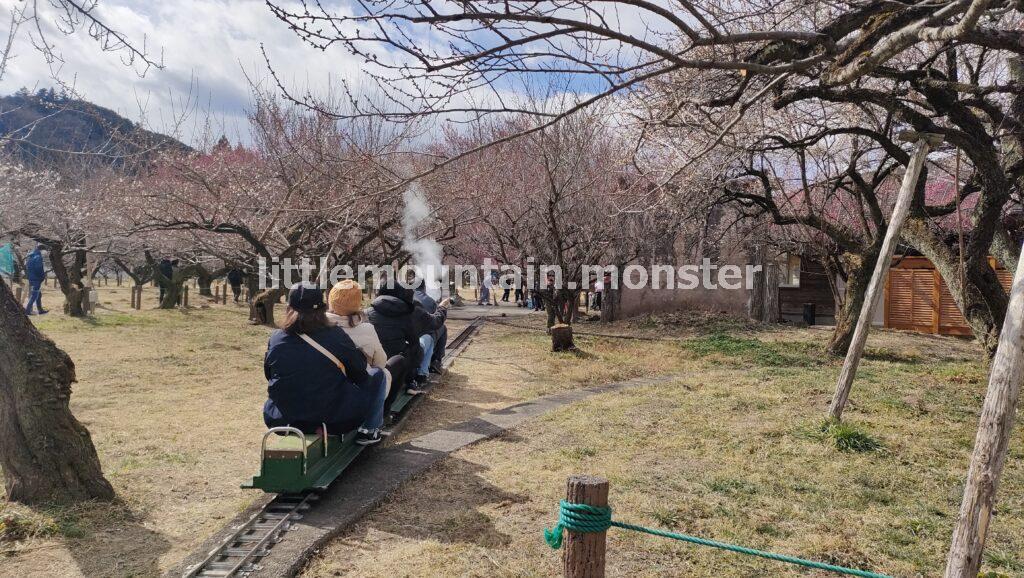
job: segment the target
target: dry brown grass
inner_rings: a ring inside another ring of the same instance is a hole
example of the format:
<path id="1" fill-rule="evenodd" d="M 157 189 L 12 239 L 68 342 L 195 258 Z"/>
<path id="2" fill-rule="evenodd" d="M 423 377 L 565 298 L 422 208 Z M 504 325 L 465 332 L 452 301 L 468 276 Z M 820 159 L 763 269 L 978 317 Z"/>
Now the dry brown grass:
<path id="1" fill-rule="evenodd" d="M 147 288 L 142 312 L 128 309 L 128 288 L 100 287 L 102 308 L 94 320 L 71 319 L 58 312 L 61 300 L 51 288 L 43 297 L 52 314 L 33 318 L 39 328 L 67 351 L 76 364 L 78 380 L 70 403 L 76 416 L 89 428 L 106 474 L 118 493 L 118 501 L 111 504 L 89 504 L 72 508 L 28 508 L 0 503 L 0 515 L 24 524 L 28 539 L 0 542 L 6 558 L 0 565 L 0 576 L 154 576 L 178 562 L 185 554 L 258 496 L 237 486 L 258 465 L 257 439 L 264 428 L 259 411 L 266 392 L 261 365 L 268 329 L 246 325 L 246 308 L 232 304 L 180 311 L 156 311 L 156 289 Z M 192 295 L 193 306 L 207 302 Z"/>
<path id="2" fill-rule="evenodd" d="M 414 481 L 327 548 L 305 570 L 304 576 L 548 576 L 558 573 L 559 556 L 542 542 L 541 529 L 553 523 L 568 474 L 589 472 L 610 478 L 616 518 L 899 576 L 933 576 L 940 573 L 959 498 L 985 384 L 985 371 L 972 344 L 960 340 L 879 331 L 871 338 L 847 418 L 851 431 L 827 434 L 820 427 L 839 365 L 819 355 L 825 333 L 817 329 L 761 329 L 690 327 L 680 332 L 695 337 L 682 343 L 580 338 L 584 356 L 553 355 L 543 334 L 522 330 L 490 335 L 484 345 L 504 351 L 513 391 L 532 394 L 646 373 L 677 373 L 682 376 L 673 384 L 603 395 L 549 414 L 496 439 L 457 452 L 442 465 Z M 814 575 L 781 565 L 613 529 L 610 535 L 609 576 L 784 576 Z M 1001 489 L 999 513 L 992 527 L 985 569 L 1001 577 L 1024 573 L 1024 437 L 1018 429 Z M 864 438 L 882 446 L 872 451 L 839 451 L 836 444 Z M 628 323 L 608 329 L 629 332 Z"/>
<path id="3" fill-rule="evenodd" d="M 472 417 L 478 413 L 559 390 L 653 374 L 680 374 L 674 384 L 599 396 L 532 421 L 501 438 L 465 449 L 410 484 L 323 552 L 306 570 L 308 576 L 548 576 L 557 572 L 559 556 L 543 544 L 539 531 L 552 523 L 567 474 L 585 472 L 607 476 L 612 482 L 612 502 L 620 519 L 906 576 L 937 574 L 955 514 L 985 384 L 985 370 L 968 341 L 875 331 L 847 413 L 855 435 L 822 433 L 819 426 L 839 366 L 818 354 L 826 335 L 821 329 L 765 329 L 687 315 L 604 326 L 582 323 L 578 330 L 680 336 L 687 340 L 657 342 L 580 337 L 581 354 L 552 354 L 543 332 L 489 325 L 452 369 L 449 379 L 421 404 L 398 441 Z M 236 487 L 255 467 L 264 385 L 260 361 L 268 331 L 245 324 L 245 309 L 231 305 L 181 311 L 158 311 L 150 288 L 143 312 L 127 310 L 128 288 L 102 290 L 105 307 L 93 322 L 69 319 L 58 314 L 36 319 L 42 330 L 70 353 L 79 371 L 71 407 L 89 428 L 120 501 L 61 509 L 0 505 L 0 517 L 8 516 L 27 537 L 1 543 L 1 576 L 152 576 L 169 567 L 257 496 Z M 777 565 L 613 530 L 609 560 L 610 575 L 764 576 L 797 574 Z M 1024 574 L 1024 436 L 1018 428 L 1000 495 L 985 568 L 1005 576 Z M 878 451 L 838 452 L 836 442 L 862 434 L 882 444 Z M 537 328 L 543 321 L 531 317 L 508 321 Z M 59 302 L 50 291 L 45 298 L 50 306 Z"/>

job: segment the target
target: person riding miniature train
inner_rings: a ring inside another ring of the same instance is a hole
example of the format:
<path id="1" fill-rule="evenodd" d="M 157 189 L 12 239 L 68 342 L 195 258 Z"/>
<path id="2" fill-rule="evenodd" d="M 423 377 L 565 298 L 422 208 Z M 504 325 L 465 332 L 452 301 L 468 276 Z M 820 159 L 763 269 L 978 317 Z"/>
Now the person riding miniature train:
<path id="1" fill-rule="evenodd" d="M 413 290 L 383 278 L 377 289 L 377 295 L 367 312 L 367 318 L 375 330 L 388 358 L 402 356 L 407 364 L 403 366 L 403 374 L 407 376 L 405 382 L 398 381 L 398 385 L 407 385 L 407 393 L 413 395 L 422 394 L 428 378 L 428 367 L 419 372 L 425 358 L 429 365 L 430 355 L 424 355 L 426 340 L 420 340 L 424 335 L 438 331 L 444 326 L 447 316 L 448 299 L 438 304 L 434 312 L 429 311 L 417 301 Z M 393 401 L 400 389 L 396 386 L 390 395 L 388 402 Z"/>
<path id="2" fill-rule="evenodd" d="M 328 321 L 323 291 L 311 283 L 299 283 L 292 287 L 288 296 L 288 305 L 282 327 L 271 335 L 264 361 L 264 369 L 268 384 L 268 398 L 263 408 L 264 420 L 268 427 L 291 426 L 312 434 L 324 423 L 329 432 L 343 433 L 358 428 L 357 444 L 370 445 L 381 442 L 385 403 L 389 391 L 386 371 L 378 367 L 368 367 L 365 355 L 344 330 Z"/>

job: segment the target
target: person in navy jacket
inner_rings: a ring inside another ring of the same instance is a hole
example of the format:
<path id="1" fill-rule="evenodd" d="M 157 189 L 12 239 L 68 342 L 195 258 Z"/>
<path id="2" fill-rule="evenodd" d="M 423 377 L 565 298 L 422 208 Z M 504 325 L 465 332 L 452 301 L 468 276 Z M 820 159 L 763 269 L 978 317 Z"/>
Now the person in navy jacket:
<path id="1" fill-rule="evenodd" d="M 384 403 L 388 390 L 385 374 L 378 368 L 368 368 L 365 357 L 342 329 L 329 323 L 327 319 L 323 291 L 311 284 L 301 283 L 291 287 L 283 327 L 271 334 L 264 362 L 264 369 L 268 384 L 268 398 L 264 406 L 264 421 L 268 427 L 291 426 L 312 434 L 323 422 L 329 433 L 340 434 L 359 428 L 357 443 L 367 445 L 378 443 L 382 438 Z M 316 346 L 323 348 L 342 364 L 343 369 Z"/>
<path id="2" fill-rule="evenodd" d="M 29 298 L 26 308 L 26 314 L 31 315 L 33 306 L 36 307 L 40 315 L 48 313 L 43 308 L 41 300 L 41 287 L 46 278 L 46 273 L 42 251 L 46 248 L 41 244 L 26 256 L 25 263 L 25 271 L 29 286 Z"/>

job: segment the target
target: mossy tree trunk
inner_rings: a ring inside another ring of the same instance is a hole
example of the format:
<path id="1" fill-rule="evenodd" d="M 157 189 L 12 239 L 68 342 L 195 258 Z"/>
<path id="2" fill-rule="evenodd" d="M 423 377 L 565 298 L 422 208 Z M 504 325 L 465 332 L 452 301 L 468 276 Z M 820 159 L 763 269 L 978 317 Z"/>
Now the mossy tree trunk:
<path id="1" fill-rule="evenodd" d="M 984 348 L 989 357 L 994 355 L 1008 300 L 1007 294 L 984 254 L 979 257 L 969 254 L 963 260 L 964 271 L 962 277 L 960 256 L 932 231 L 926 218 L 912 214 L 903 229 L 903 237 L 909 241 L 934 264 L 972 332 Z"/>
<path id="2" fill-rule="evenodd" d="M 197 283 L 200 296 L 213 297 L 212 289 L 213 275 L 205 268 L 200 268 L 197 277 Z"/>
<path id="3" fill-rule="evenodd" d="M 250 306 L 250 323 L 258 325 L 267 325 L 272 327 L 276 327 L 274 312 L 275 306 L 283 295 L 288 291 L 284 289 L 268 289 L 261 292 L 254 297 Z"/>
<path id="4" fill-rule="evenodd" d="M 844 261 L 847 279 L 841 306 L 836 311 L 836 325 L 826 349 L 830 355 L 839 356 L 845 356 L 851 343 L 858 319 L 862 309 L 867 289 L 878 258 L 877 246 L 874 249 L 862 254 L 850 254 L 844 255 Z"/>
<path id="5" fill-rule="evenodd" d="M 54 241 L 49 241 L 45 243 L 50 253 L 51 269 L 61 291 L 65 298 L 64 311 L 67 315 L 75 317 L 84 317 L 87 313 L 86 308 L 83 302 L 87 297 L 83 280 L 86 262 L 86 250 L 78 249 L 69 252 L 72 256 L 70 265 L 65 265 L 64 258 L 66 254 L 62 243 Z"/>
<path id="6" fill-rule="evenodd" d="M 114 498 L 113 489 L 102 473 L 97 455 L 88 430 L 74 417 L 69 408 L 71 385 L 75 380 L 75 367 L 68 355 L 35 329 L 5 283 L 0 282 L 0 343 L 4 344 L 0 349 L 0 460 L 8 499 L 28 503 L 63 502 Z"/>

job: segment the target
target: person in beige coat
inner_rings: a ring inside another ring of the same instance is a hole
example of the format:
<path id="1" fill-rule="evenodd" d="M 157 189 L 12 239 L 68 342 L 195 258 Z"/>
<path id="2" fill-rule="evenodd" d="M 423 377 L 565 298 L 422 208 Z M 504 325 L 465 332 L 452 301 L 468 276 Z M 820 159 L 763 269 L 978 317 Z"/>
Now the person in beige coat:
<path id="1" fill-rule="evenodd" d="M 394 372 L 404 366 L 404 357 L 396 356 L 389 360 L 374 328 L 368 321 L 362 307 L 362 289 L 354 280 L 343 280 L 333 286 L 329 294 L 327 318 L 330 323 L 341 328 L 365 356 L 369 366 L 385 370 L 388 387 L 390 388 Z"/>

